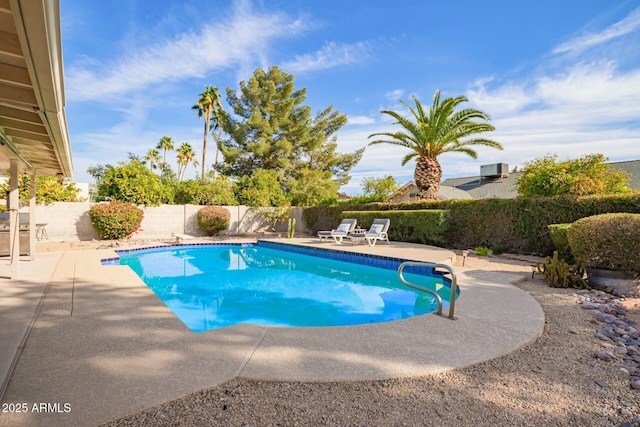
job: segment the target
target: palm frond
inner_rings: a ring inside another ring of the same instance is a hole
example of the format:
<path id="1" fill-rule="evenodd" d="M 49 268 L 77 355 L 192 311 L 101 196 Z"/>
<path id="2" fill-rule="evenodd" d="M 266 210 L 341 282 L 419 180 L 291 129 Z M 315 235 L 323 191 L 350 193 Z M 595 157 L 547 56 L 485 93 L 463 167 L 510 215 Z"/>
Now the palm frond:
<path id="1" fill-rule="evenodd" d="M 403 166 L 407 164 L 411 159 L 419 155 L 418 154 L 418 153 L 414 151 L 406 155 L 402 160 L 401 165 Z"/>
<path id="2" fill-rule="evenodd" d="M 394 125 L 399 125 L 403 128 L 402 132 L 387 132 L 371 134 L 368 138 L 385 137 L 371 141 L 370 145 L 383 143 L 401 146 L 412 150 L 402 159 L 402 165 L 417 156 L 425 156 L 434 158 L 446 152 L 460 152 L 468 155 L 473 158 L 477 157 L 476 151 L 469 147 L 481 145 L 502 150 L 502 144 L 487 138 L 474 136 L 481 133 L 493 131 L 495 127 L 489 123 L 490 117 L 482 111 L 472 108 L 468 108 L 456 111 L 459 105 L 469 100 L 464 96 L 441 98 L 441 93 L 438 89 L 434 95 L 432 104 L 427 111 L 415 95 L 411 95 L 414 105 L 400 101 L 410 112 L 412 117 L 405 117 L 394 111 L 384 109 L 380 112 L 395 119 Z"/>

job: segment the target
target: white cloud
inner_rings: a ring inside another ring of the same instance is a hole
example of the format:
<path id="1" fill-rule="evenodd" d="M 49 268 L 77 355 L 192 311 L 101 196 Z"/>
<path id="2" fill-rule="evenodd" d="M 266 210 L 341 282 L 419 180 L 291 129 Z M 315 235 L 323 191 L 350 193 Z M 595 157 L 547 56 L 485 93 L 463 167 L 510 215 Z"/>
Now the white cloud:
<path id="1" fill-rule="evenodd" d="M 572 39 L 559 45 L 551 51 L 555 54 L 572 53 L 579 53 L 590 48 L 606 43 L 630 33 L 640 30 L 640 8 L 638 8 L 623 19 L 619 21 L 600 32 L 596 33 L 588 33 Z"/>
<path id="2" fill-rule="evenodd" d="M 374 119 L 368 116 L 348 116 L 348 120 L 347 125 L 365 125 L 375 123 Z"/>
<path id="3" fill-rule="evenodd" d="M 341 44 L 334 42 L 328 42 L 319 50 L 315 52 L 296 56 L 294 60 L 283 63 L 281 67 L 292 72 L 302 72 L 326 69 L 362 62 L 370 56 L 371 47 L 368 42 L 360 42 L 353 44 Z"/>
<path id="4" fill-rule="evenodd" d="M 518 85 L 509 83 L 494 90 L 488 91 L 484 84 L 488 83 L 487 79 L 475 81 L 472 89 L 468 90 L 467 97 L 472 104 L 478 105 L 482 105 L 487 111 L 491 111 L 492 118 L 496 118 L 500 116 L 510 115 L 522 109 L 535 101 L 526 91 L 524 87 Z"/>
<path id="5" fill-rule="evenodd" d="M 491 122 L 497 130 L 489 137 L 502 143 L 505 149 L 501 152 L 481 150 L 479 158 L 494 157 L 497 162 L 508 163 L 511 167 L 547 154 L 555 154 L 564 159 L 577 158 L 585 154 L 601 153 L 613 160 L 638 158 L 640 142 L 640 129 L 637 122 L 638 112 L 637 107 L 640 103 L 640 69 L 634 69 L 624 72 L 618 69 L 614 61 L 609 60 L 599 63 L 588 63 L 568 64 L 563 70 L 538 76 L 532 85 L 528 82 L 507 82 L 490 90 L 483 86 L 472 89 L 470 97 L 478 108 L 497 118 Z M 503 97 L 508 98 L 513 97 L 511 106 L 508 101 L 500 102 Z"/>
<path id="6" fill-rule="evenodd" d="M 390 101 L 392 102 L 396 102 L 400 100 L 403 96 L 405 92 L 405 90 L 401 89 L 395 89 L 395 90 L 385 93 L 385 97 Z"/>
<path id="7" fill-rule="evenodd" d="M 84 62 L 69 65 L 66 72 L 66 88 L 69 99 L 74 101 L 103 100 L 133 91 L 141 91 L 150 87 L 196 77 L 202 77 L 212 70 L 227 69 L 255 61 L 268 51 L 271 43 L 276 39 L 297 34 L 304 30 L 305 24 L 301 19 L 293 19 L 281 13 L 265 14 L 254 13 L 245 5 L 244 9 L 237 7 L 230 19 L 220 24 L 204 26 L 199 32 L 182 33 L 174 39 L 147 46 L 133 46 L 120 57 L 111 63 L 91 64 Z"/>

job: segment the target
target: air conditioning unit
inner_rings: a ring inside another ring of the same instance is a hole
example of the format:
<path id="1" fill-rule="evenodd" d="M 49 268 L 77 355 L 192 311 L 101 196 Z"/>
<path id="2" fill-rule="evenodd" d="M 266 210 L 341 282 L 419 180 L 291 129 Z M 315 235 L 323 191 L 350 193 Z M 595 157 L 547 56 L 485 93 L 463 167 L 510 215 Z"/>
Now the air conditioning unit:
<path id="1" fill-rule="evenodd" d="M 496 164 L 481 165 L 480 176 L 486 178 L 501 178 L 508 177 L 509 173 L 508 164 L 504 163 L 494 163 Z"/>

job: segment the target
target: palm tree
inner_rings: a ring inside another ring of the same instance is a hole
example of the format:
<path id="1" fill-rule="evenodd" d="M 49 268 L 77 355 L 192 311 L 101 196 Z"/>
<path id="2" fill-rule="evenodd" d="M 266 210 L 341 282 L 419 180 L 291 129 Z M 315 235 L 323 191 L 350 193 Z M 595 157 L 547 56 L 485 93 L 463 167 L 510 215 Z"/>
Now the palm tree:
<path id="1" fill-rule="evenodd" d="M 170 151 L 174 149 L 174 143 L 171 137 L 165 136 L 163 136 L 155 148 L 164 150 L 163 159 L 163 163 L 166 163 L 166 155 L 167 151 Z"/>
<path id="2" fill-rule="evenodd" d="M 160 162 L 160 158 L 158 150 L 154 149 L 150 149 L 147 153 L 143 159 L 146 163 L 147 160 L 149 163 L 149 169 L 153 169 L 157 168 L 157 164 Z"/>
<path id="3" fill-rule="evenodd" d="M 222 110 L 222 107 L 220 99 L 220 95 L 217 88 L 206 84 L 204 92 L 200 96 L 199 101 L 191 108 L 198 111 L 198 117 L 204 117 L 204 134 L 202 160 L 202 180 L 206 180 L 206 154 L 209 130 L 210 128 L 210 123 L 213 111 Z"/>
<path id="4" fill-rule="evenodd" d="M 182 181 L 188 165 L 190 163 L 192 163 L 194 167 L 198 167 L 198 162 L 196 158 L 196 154 L 190 144 L 185 142 L 176 150 L 178 153 L 177 157 L 178 159 L 178 182 Z"/>
<path id="5" fill-rule="evenodd" d="M 417 156 L 414 177 L 416 185 L 419 190 L 417 197 L 438 200 L 442 169 L 436 157 L 447 152 L 462 152 L 473 158 L 477 158 L 477 153 L 471 146 L 486 146 L 502 150 L 502 145 L 495 141 L 482 137 L 463 139 L 472 135 L 495 130 L 494 126 L 487 123 L 490 119 L 488 115 L 478 110 L 469 108 L 458 111 L 454 111 L 459 104 L 469 101 L 465 96 L 449 97 L 440 102 L 440 91 L 436 90 L 433 102 L 427 114 L 418 99 L 412 95 L 415 105 L 415 109 L 405 102 L 401 101 L 411 112 L 415 121 L 404 117 L 394 111 L 384 110 L 380 112 L 391 116 L 403 127 L 405 131 L 394 132 L 374 133 L 368 137 L 385 136 L 392 139 L 373 140 L 370 144 L 388 143 L 408 148 L 412 151 L 403 158 L 402 163 L 403 167 L 409 160 Z"/>
<path id="6" fill-rule="evenodd" d="M 215 158 L 213 166 L 213 178 L 215 181 L 217 168 L 219 151 L 220 151 L 220 146 L 221 136 L 223 128 L 222 127 L 223 119 L 225 112 L 221 104 L 222 103 L 218 103 L 212 111 L 211 123 L 213 126 L 213 131 L 218 130 L 218 133 L 216 137 L 216 147 Z"/>

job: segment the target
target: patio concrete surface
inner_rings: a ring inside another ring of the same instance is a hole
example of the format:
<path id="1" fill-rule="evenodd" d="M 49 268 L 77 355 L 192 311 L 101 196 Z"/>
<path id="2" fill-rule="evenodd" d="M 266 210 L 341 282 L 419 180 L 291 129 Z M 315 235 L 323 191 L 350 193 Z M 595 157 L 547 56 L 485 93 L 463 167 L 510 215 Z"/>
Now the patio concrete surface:
<path id="1" fill-rule="evenodd" d="M 544 313 L 534 298 L 511 284 L 525 276 L 466 269 L 456 267 L 461 294 L 456 304 L 456 321 L 432 314 L 394 322 L 341 327 L 272 327 L 241 325 L 193 334 L 127 266 L 101 266 L 100 259 L 116 256 L 112 250 L 52 252 L 47 275 L 42 267 L 38 272 L 40 278 L 50 277 L 50 285 L 41 303 L 2 400 L 3 404 L 26 404 L 26 413 L 0 413 L 0 426 L 88 426 L 98 424 L 238 378 L 292 381 L 348 381 L 420 376 L 477 363 L 509 353 L 535 340 L 544 328 Z M 453 252 L 428 246 L 394 242 L 373 247 L 318 243 L 317 239 L 278 239 L 277 241 L 415 260 L 448 263 L 456 259 Z M 5 305 L 0 313 L 2 324 L 11 312 Z M 27 311 L 31 309 L 16 303 L 14 311 Z M 0 287 L 11 287 L 13 282 L 1 280 Z M 34 317 L 35 309 L 26 317 Z"/>

